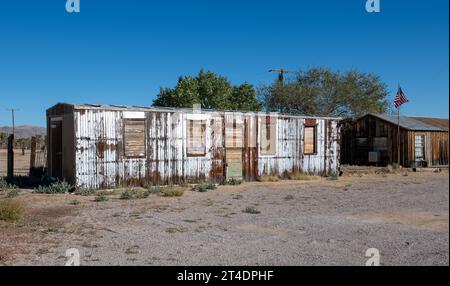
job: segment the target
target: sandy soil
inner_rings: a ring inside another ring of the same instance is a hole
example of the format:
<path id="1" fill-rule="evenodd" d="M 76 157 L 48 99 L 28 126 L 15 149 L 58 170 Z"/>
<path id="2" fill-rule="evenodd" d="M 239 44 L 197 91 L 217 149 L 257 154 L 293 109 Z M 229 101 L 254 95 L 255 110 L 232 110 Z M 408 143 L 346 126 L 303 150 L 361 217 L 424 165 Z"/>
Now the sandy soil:
<path id="1" fill-rule="evenodd" d="M 29 171 L 30 159 L 30 150 L 25 150 L 25 155 L 22 155 L 22 150 L 14 150 L 14 156 L 15 160 L 14 165 L 15 174 L 18 175 L 28 175 Z M 7 150 L 3 149 L 0 149 L 0 176 L 6 176 L 7 170 Z"/>
<path id="2" fill-rule="evenodd" d="M 203 193 L 189 191 L 181 198 L 165 198 L 152 195 L 146 199 L 127 201 L 120 200 L 117 194 L 110 196 L 109 202 L 95 203 L 92 197 L 82 197 L 71 195 L 36 195 L 24 190 L 17 199 L 27 205 L 27 216 L 15 224 L 0 222 L 0 265 L 64 265 L 66 261 L 65 252 L 67 248 L 77 248 L 81 252 L 81 265 L 364 265 L 367 259 L 365 255 L 367 248 L 377 248 L 381 252 L 381 265 L 449 265 L 449 177 L 447 171 L 441 173 L 423 172 L 415 173 L 352 175 L 333 181 L 323 179 L 315 181 L 283 181 L 275 183 L 247 183 L 240 186 L 222 186 L 215 190 Z M 261 212 L 253 215 L 242 211 L 250 206 Z M 81 202 L 77 207 L 69 204 L 75 199 Z"/>

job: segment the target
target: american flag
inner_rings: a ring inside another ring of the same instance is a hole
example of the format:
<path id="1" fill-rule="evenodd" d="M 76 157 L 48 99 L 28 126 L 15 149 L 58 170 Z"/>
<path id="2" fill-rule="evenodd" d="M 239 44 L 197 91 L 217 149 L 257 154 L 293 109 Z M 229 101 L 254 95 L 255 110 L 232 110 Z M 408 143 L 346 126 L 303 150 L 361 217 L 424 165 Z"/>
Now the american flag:
<path id="1" fill-rule="evenodd" d="M 397 109 L 402 105 L 409 102 L 408 98 L 406 97 L 401 88 L 400 86 L 396 97 L 394 101 L 395 106 Z"/>

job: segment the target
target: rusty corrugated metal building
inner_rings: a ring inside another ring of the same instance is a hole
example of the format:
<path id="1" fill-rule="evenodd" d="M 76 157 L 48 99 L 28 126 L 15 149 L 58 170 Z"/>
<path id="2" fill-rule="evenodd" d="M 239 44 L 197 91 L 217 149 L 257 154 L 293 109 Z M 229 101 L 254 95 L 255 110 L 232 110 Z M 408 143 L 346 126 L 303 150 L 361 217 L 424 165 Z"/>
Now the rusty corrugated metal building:
<path id="1" fill-rule="evenodd" d="M 344 164 L 359 165 L 380 165 L 384 166 L 398 162 L 398 116 L 393 115 L 369 114 L 346 124 L 342 132 L 341 162 Z M 400 161 L 402 166 L 407 167 L 419 167 L 448 166 L 449 152 L 448 135 L 449 120 L 436 118 L 414 117 L 400 116 Z"/>
<path id="2" fill-rule="evenodd" d="M 126 185 L 137 185 L 149 182 L 162 185 L 187 183 L 210 182 L 218 183 L 226 179 L 235 178 L 251 181 L 265 174 L 283 177 L 293 172 L 300 172 L 319 175 L 337 173 L 339 169 L 340 147 L 340 131 L 338 118 L 290 116 L 271 114 L 202 110 L 198 109 L 180 109 L 92 105 L 77 105 L 60 103 L 47 110 L 48 142 L 48 169 L 49 175 L 60 179 L 64 179 L 78 187 L 111 188 Z"/>

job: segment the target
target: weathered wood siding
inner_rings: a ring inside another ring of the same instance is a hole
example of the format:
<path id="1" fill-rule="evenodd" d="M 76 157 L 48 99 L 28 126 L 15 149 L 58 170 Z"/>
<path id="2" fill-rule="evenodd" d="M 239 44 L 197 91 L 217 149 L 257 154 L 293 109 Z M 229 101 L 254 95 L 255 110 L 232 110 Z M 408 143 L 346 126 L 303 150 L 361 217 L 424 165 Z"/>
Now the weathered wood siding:
<path id="1" fill-rule="evenodd" d="M 317 153 L 310 155 L 304 155 L 304 128 L 307 118 L 288 116 L 270 115 L 276 129 L 270 136 L 276 135 L 276 151 L 269 155 L 262 155 L 260 151 L 261 141 L 260 130 L 261 122 L 267 119 L 267 115 L 233 112 L 207 112 L 165 111 L 148 109 L 144 110 L 89 108 L 76 108 L 68 113 L 73 119 L 73 136 L 66 139 L 67 146 L 73 148 L 73 175 L 67 174 L 78 187 L 109 188 L 126 185 L 142 185 L 150 181 L 155 185 L 207 182 L 222 182 L 227 176 L 227 162 L 237 163 L 234 170 L 239 169 L 239 160 L 242 164 L 242 178 L 251 181 L 262 175 L 269 174 L 283 177 L 289 173 L 298 171 L 310 174 L 322 175 L 339 172 L 340 132 L 337 119 L 313 119 L 317 127 Z M 204 130 L 206 153 L 202 154 L 189 154 L 187 146 L 188 142 L 187 134 L 190 120 L 200 121 Z M 145 134 L 142 134 L 142 125 L 132 123 L 145 121 Z M 238 161 L 226 155 L 235 156 L 240 153 Z M 126 135 L 131 139 L 131 143 L 126 141 Z M 74 144 L 67 144 L 72 139 Z"/>
<path id="2" fill-rule="evenodd" d="M 341 160 L 341 164 L 362 165 L 369 165 L 369 152 L 380 151 L 380 160 L 379 165 L 385 166 L 389 164 L 397 163 L 398 159 L 398 126 L 385 121 L 373 116 L 367 116 L 349 124 L 344 124 L 344 129 L 342 133 Z M 400 164 L 405 167 L 409 167 L 417 165 L 415 161 L 415 136 L 419 134 L 425 135 L 426 141 L 425 159 L 428 166 L 439 166 L 448 165 L 448 155 L 449 151 L 448 138 L 448 132 L 442 131 L 413 131 L 400 128 Z M 386 138 L 386 147 L 382 150 L 378 150 L 377 142 L 377 138 Z M 367 138 L 367 146 L 362 146 L 358 145 L 358 139 Z"/>

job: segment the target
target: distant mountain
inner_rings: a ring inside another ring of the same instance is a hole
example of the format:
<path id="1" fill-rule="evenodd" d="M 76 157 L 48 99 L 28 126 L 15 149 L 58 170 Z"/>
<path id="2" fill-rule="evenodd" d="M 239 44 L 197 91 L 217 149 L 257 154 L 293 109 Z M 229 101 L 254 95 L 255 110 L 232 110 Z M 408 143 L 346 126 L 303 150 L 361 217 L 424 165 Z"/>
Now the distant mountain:
<path id="1" fill-rule="evenodd" d="M 15 137 L 16 139 L 23 138 L 28 138 L 36 135 L 40 135 L 45 136 L 46 134 L 46 128 L 42 127 L 25 125 L 21 125 L 23 126 L 16 126 L 15 129 Z M 5 127 L 0 127 L 0 133 L 5 133 L 9 134 L 12 133 L 12 127 L 11 127 L 3 126 Z"/>

